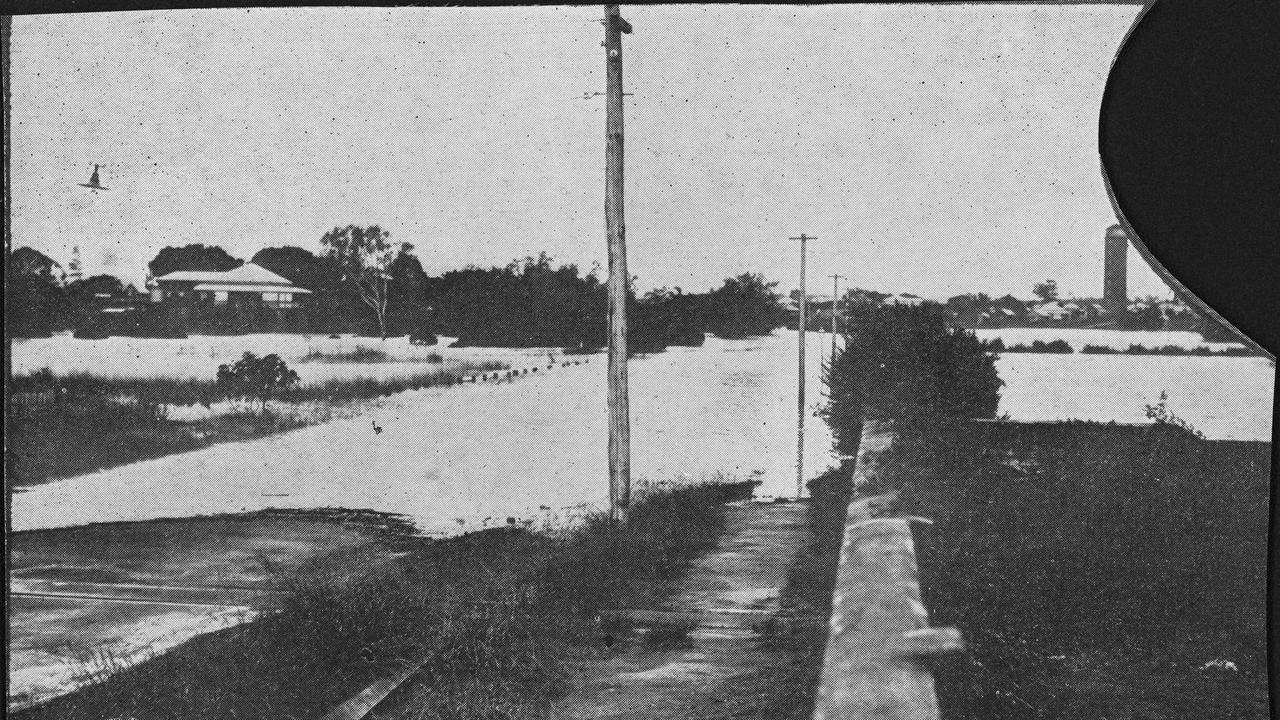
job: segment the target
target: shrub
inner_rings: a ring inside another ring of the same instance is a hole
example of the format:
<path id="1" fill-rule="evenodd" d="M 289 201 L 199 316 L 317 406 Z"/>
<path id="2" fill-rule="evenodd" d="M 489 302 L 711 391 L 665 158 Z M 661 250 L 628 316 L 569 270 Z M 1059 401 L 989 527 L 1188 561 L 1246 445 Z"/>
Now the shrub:
<path id="1" fill-rule="evenodd" d="M 1069 343 L 1061 339 L 1057 339 L 1046 343 L 1044 340 L 1034 340 L 1029 346 L 1024 344 L 1018 344 L 1002 350 L 1006 352 L 1021 353 L 1034 353 L 1067 354 L 1073 353 L 1073 350 Z"/>
<path id="2" fill-rule="evenodd" d="M 721 287 L 714 290 L 707 297 L 705 311 L 707 330 L 719 337 L 733 339 L 769 334 L 782 323 L 784 312 L 778 295 L 774 289 L 778 283 L 767 281 L 762 274 L 744 273 L 736 277 L 726 279 Z"/>
<path id="3" fill-rule="evenodd" d="M 1204 439 L 1204 435 L 1187 421 L 1169 410 L 1167 406 L 1167 391 L 1161 391 L 1157 404 L 1145 406 L 1145 414 L 1147 418 L 1153 420 L 1156 426 L 1175 428 L 1190 434 L 1199 439 Z"/>
<path id="4" fill-rule="evenodd" d="M 896 420 L 913 426 L 943 418 L 994 418 L 1002 384 L 995 369 L 994 356 L 970 330 L 947 329 L 941 307 L 932 302 L 917 307 L 858 305 L 846 312 L 845 351 L 838 353 L 826 372 L 830 401 L 823 413 L 835 436 L 838 450 L 846 455 L 855 449 L 864 417 Z"/>
<path id="5" fill-rule="evenodd" d="M 1081 353 L 1086 354 L 1117 354 L 1119 351 L 1108 346 L 1102 345 L 1085 344 L 1081 350 Z"/>
<path id="6" fill-rule="evenodd" d="M 216 386 L 227 399 L 257 400 L 260 404 L 259 410 L 265 410 L 267 401 L 273 396 L 298 384 L 299 380 L 297 373 L 289 368 L 279 356 L 273 353 L 260 358 L 250 352 L 245 352 L 241 359 L 230 365 L 224 364 L 218 367 Z"/>

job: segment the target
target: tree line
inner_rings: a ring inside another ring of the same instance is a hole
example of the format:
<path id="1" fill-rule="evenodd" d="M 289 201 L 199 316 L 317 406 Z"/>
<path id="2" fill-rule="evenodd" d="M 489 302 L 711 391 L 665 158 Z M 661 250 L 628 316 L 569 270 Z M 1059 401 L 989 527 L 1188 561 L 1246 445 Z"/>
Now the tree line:
<path id="1" fill-rule="evenodd" d="M 440 335 L 458 338 L 458 345 L 510 347 L 558 347 L 589 352 L 606 345 L 607 287 L 597 266 L 585 272 L 574 264 L 557 264 L 545 253 L 512 261 L 503 267 L 465 267 L 430 277 L 408 243 L 393 243 L 388 232 L 376 226 L 336 227 L 323 235 L 319 254 L 293 245 L 258 250 L 249 260 L 310 291 L 298 331 L 408 337 L 431 344 Z M 633 352 L 655 352 L 672 345 L 701 345 L 707 332 L 727 339 L 767 334 L 784 323 L 784 311 L 774 283 L 755 273 L 743 273 L 704 293 L 686 293 L 680 288 L 659 288 L 628 299 L 629 346 Z M 101 306 L 100 295 L 120 296 L 125 284 L 110 276 L 98 276 L 70 283 L 61 282 L 58 263 L 30 248 L 20 248 L 10 272 L 15 281 L 6 284 L 6 325 L 11 335 L 27 336 L 77 328 L 90 321 Z M 216 245 L 196 244 L 164 248 L 147 264 L 151 278 L 179 270 L 228 271 L 245 263 Z"/>

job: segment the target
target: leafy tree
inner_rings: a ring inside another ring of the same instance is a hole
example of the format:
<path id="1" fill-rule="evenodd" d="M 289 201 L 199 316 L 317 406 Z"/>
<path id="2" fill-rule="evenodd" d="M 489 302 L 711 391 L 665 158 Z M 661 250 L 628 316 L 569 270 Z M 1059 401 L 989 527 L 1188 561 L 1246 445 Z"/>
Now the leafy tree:
<path id="1" fill-rule="evenodd" d="M 175 271 L 191 271 L 224 272 L 241 266 L 244 261 L 233 257 L 222 248 L 214 245 L 191 244 L 181 247 L 164 247 L 147 265 L 152 277 L 159 277 Z"/>
<path id="2" fill-rule="evenodd" d="M 118 298 L 124 294 L 124 283 L 119 279 L 111 275 L 101 274 L 75 281 L 66 285 L 65 292 L 69 320 L 74 327 L 78 328 L 92 319 L 98 308 L 100 294 Z"/>
<path id="3" fill-rule="evenodd" d="M 426 301 L 432 309 L 432 320 L 441 334 L 457 336 L 461 346 L 539 347 L 598 348 L 605 344 L 606 290 L 595 267 L 585 275 L 573 264 L 555 267 L 550 257 L 544 254 L 513 261 L 505 267 L 480 268 L 474 267 L 446 272 L 441 277 L 427 280 Z"/>
<path id="4" fill-rule="evenodd" d="M 11 266 L 11 272 L 19 276 L 37 279 L 43 282 L 57 284 L 62 281 L 64 274 L 60 264 L 48 256 L 32 248 L 23 246 L 13 251 L 9 261 Z"/>
<path id="5" fill-rule="evenodd" d="M 402 243 L 397 247 L 390 240 L 390 233 L 375 225 L 364 227 L 349 225 L 344 228 L 335 227 L 321 238 L 321 245 L 326 248 L 327 254 L 341 268 L 343 280 L 358 293 L 360 298 L 375 314 L 380 335 L 384 340 L 388 335 L 387 314 L 390 286 L 392 278 L 390 268 L 397 256 L 412 251 L 412 244 Z"/>
<path id="6" fill-rule="evenodd" d="M 726 279 L 722 286 L 712 291 L 707 299 L 706 308 L 706 319 L 709 331 L 723 338 L 739 338 L 770 333 L 782 323 L 783 309 L 779 301 L 780 297 L 774 290 L 778 283 L 766 281 L 761 274 L 744 273 L 738 276 Z"/>
<path id="7" fill-rule="evenodd" d="M 408 250 L 398 254 L 388 268 L 390 283 L 388 291 L 388 317 L 392 318 L 397 335 L 406 334 L 421 338 L 429 338 L 433 336 L 431 310 L 426 293 L 429 279 L 418 258 Z"/>
<path id="8" fill-rule="evenodd" d="M 94 297 L 100 294 L 106 294 L 114 297 L 124 295 L 124 283 L 117 277 L 106 274 L 100 274 L 72 282 L 67 285 L 68 294 L 73 297 L 78 296 Z"/>
<path id="9" fill-rule="evenodd" d="M 313 328 L 329 332 L 347 331 L 360 318 L 367 318 L 367 311 L 363 302 L 353 288 L 343 282 L 343 270 L 331 256 L 317 255 L 303 248 L 291 246 L 265 248 L 254 255 L 252 262 L 280 275 L 297 285 L 313 292 L 307 305 Z"/>
<path id="10" fill-rule="evenodd" d="M 683 346 L 701 346 L 705 340 L 707 294 L 685 294 L 680 287 L 672 288 L 661 287 L 650 291 L 630 305 L 629 317 L 633 327 L 629 330 L 642 346 L 663 347 L 674 345 Z"/>
<path id="11" fill-rule="evenodd" d="M 1034 284 L 1032 292 L 1043 302 L 1048 302 L 1056 300 L 1060 297 L 1057 282 L 1051 278 L 1043 282 Z"/>
<path id="12" fill-rule="evenodd" d="M 864 418 L 892 419 L 912 428 L 947 418 L 994 418 L 1002 385 L 987 347 L 971 331 L 946 328 L 942 306 L 929 302 L 916 307 L 859 303 L 846 309 L 845 346 L 826 371 L 830 402 L 823 411 L 841 452 L 855 452 Z"/>
<path id="13" fill-rule="evenodd" d="M 292 246 L 263 248 L 252 256 L 251 262 L 284 277 L 294 284 L 314 292 L 331 292 L 341 284 L 342 270 L 328 257 L 318 256 L 303 248 Z"/>
<path id="14" fill-rule="evenodd" d="M 241 359 L 232 364 L 220 365 L 217 372 L 216 387 L 228 399 L 237 400 L 241 399 L 256 400 L 260 403 L 259 411 L 265 411 L 267 400 L 297 384 L 299 380 L 297 373 L 287 367 L 286 363 L 276 353 L 258 357 L 250 352 L 245 352 Z"/>
<path id="15" fill-rule="evenodd" d="M 62 268 L 57 262 L 40 252 L 28 247 L 20 247 L 12 253 L 5 283 L 5 333 L 18 337 L 47 335 L 53 330 L 65 325 L 67 310 L 65 291 L 61 286 Z"/>

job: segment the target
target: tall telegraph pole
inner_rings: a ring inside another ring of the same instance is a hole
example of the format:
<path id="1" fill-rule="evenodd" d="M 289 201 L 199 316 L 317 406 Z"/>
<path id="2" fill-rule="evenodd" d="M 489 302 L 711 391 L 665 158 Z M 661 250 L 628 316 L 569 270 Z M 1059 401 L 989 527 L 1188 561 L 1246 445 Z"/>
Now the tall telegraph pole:
<path id="1" fill-rule="evenodd" d="M 807 317 L 806 266 L 807 242 L 818 238 L 803 234 L 789 239 L 800 241 L 800 295 L 798 336 L 799 340 L 798 355 L 799 368 L 798 385 L 797 464 L 796 497 L 800 498 L 803 494 L 804 429 L 806 412 L 805 399 L 805 382 L 806 378 L 805 355 L 805 336 Z"/>
<path id="2" fill-rule="evenodd" d="M 630 499 L 630 441 L 627 360 L 627 333 L 626 304 L 629 279 L 626 261 L 623 189 L 623 111 L 621 34 L 633 31 L 630 24 L 621 18 L 618 5 L 605 5 L 605 39 L 607 80 L 606 97 L 606 176 L 605 209 L 609 270 L 608 293 L 608 369 L 610 518 L 618 522 L 625 521 Z"/>
<path id="3" fill-rule="evenodd" d="M 832 334 L 830 362 L 834 364 L 837 348 L 838 322 L 838 304 L 839 300 L 838 287 L 838 280 L 844 276 L 837 274 L 832 274 L 833 282 L 833 296 L 831 330 Z"/>

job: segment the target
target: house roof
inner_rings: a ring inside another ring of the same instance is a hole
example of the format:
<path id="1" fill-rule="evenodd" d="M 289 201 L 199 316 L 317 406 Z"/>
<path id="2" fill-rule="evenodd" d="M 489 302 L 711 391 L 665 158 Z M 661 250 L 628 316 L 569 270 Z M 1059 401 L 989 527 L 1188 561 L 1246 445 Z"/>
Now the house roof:
<path id="1" fill-rule="evenodd" d="M 1048 301 L 1032 308 L 1033 313 L 1042 316 L 1056 316 L 1070 314 L 1074 306 L 1069 307 L 1064 303 L 1060 301 Z"/>
<path id="2" fill-rule="evenodd" d="M 267 285 L 286 286 L 301 291 L 287 279 L 260 266 L 253 263 L 245 263 L 239 267 L 225 272 L 209 271 L 176 271 L 155 278 L 156 282 L 230 283 L 240 285 Z"/>
<path id="3" fill-rule="evenodd" d="M 198 283 L 193 287 L 193 291 L 236 292 L 252 292 L 256 293 L 264 292 L 303 294 L 311 294 L 311 291 L 292 285 L 244 283 L 218 282 Z"/>

